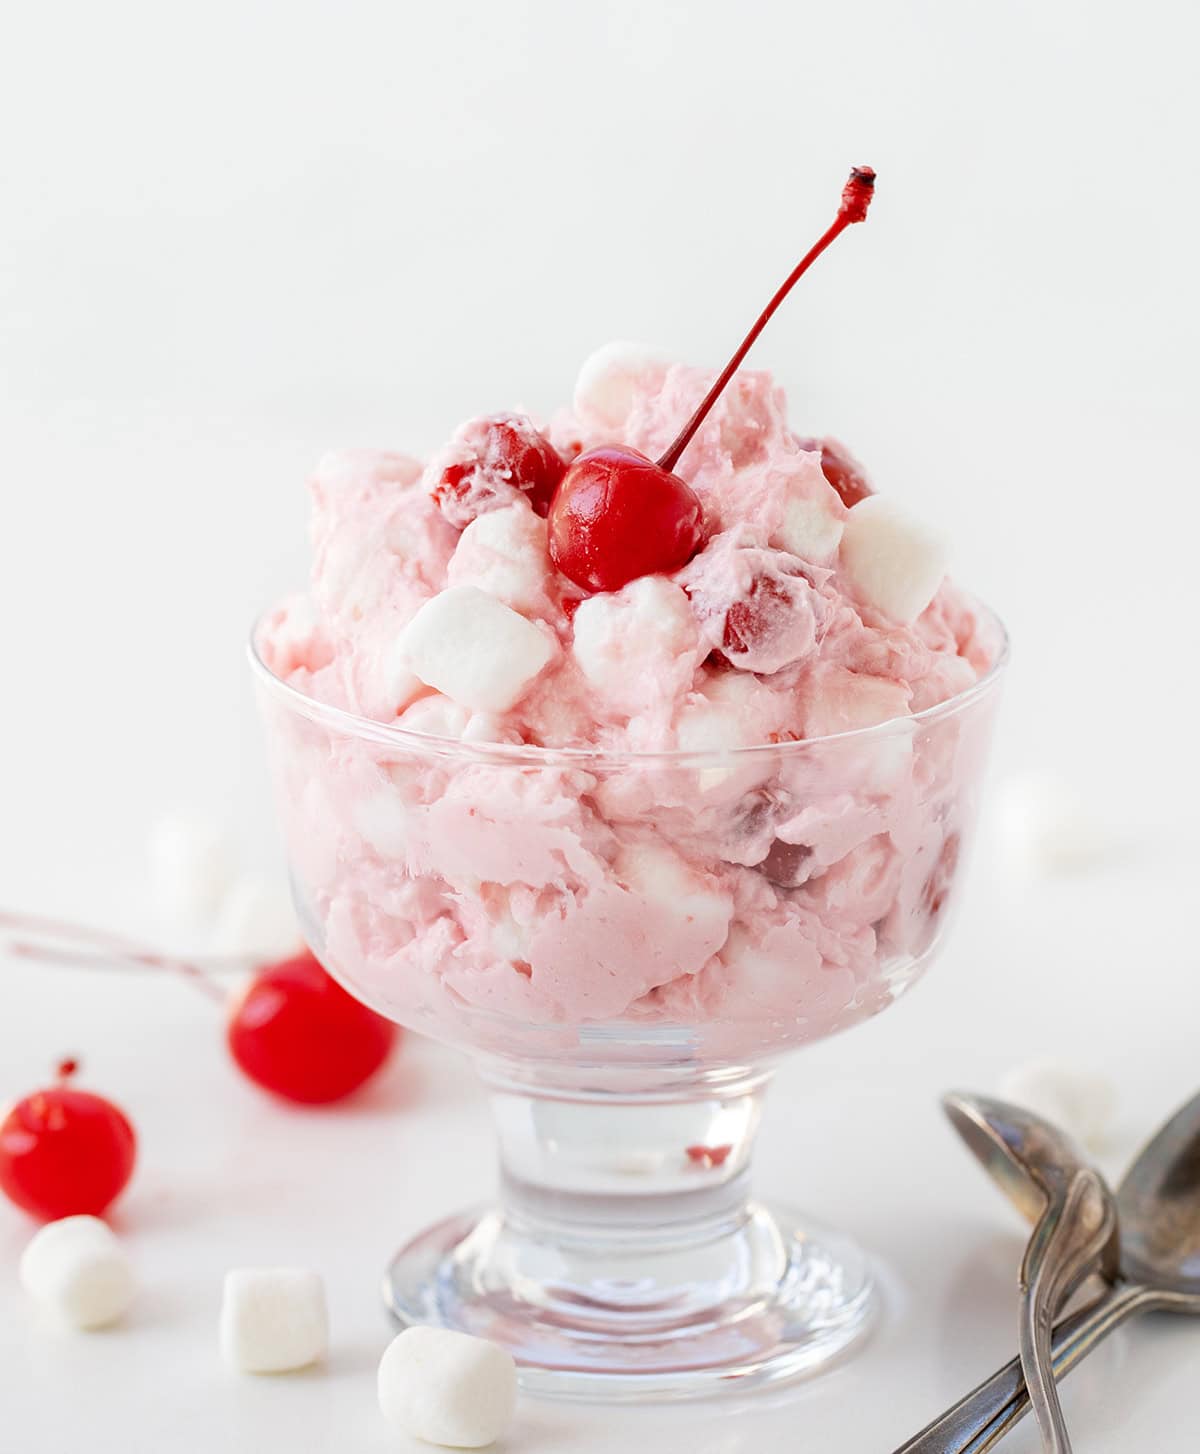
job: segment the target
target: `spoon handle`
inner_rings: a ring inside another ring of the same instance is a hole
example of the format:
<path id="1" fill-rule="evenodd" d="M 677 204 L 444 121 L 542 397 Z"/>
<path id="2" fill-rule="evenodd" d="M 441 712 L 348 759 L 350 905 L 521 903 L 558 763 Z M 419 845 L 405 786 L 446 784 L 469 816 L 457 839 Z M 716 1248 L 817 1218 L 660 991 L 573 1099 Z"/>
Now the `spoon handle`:
<path id="1" fill-rule="evenodd" d="M 1104 1250 L 1115 1234 L 1115 1215 L 1111 1197 L 1097 1173 L 1086 1166 L 1075 1173 L 1063 1198 L 1052 1198 L 1030 1241 L 1022 1269 L 1023 1294 L 1019 1322 L 1020 1362 L 1029 1399 L 1039 1427 L 1044 1454 L 1071 1454 L 1072 1447 L 1059 1397 L 1052 1356 L 1053 1320 L 1071 1294 L 1089 1272 L 1097 1269 Z"/>
<path id="2" fill-rule="evenodd" d="M 1029 1410 L 1029 1400 L 1018 1359 L 1014 1359 L 896 1450 L 894 1454 L 984 1454 Z M 1058 1325 L 1053 1337 L 1053 1366 L 1056 1379 L 1062 1377 L 1127 1318 L 1149 1306 L 1153 1299 L 1144 1287 L 1122 1284 L 1109 1288 L 1095 1303 Z"/>

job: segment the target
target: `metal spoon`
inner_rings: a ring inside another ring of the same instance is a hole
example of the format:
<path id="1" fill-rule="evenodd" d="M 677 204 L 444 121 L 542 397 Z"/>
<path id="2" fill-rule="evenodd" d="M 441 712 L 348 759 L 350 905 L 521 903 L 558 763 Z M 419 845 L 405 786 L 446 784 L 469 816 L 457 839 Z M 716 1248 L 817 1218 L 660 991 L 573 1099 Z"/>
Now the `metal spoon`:
<path id="1" fill-rule="evenodd" d="M 1111 1282 L 1118 1271 L 1117 1215 L 1114 1198 L 1100 1175 L 1088 1165 L 1071 1140 L 1055 1126 L 1023 1108 L 986 1097 L 958 1093 L 943 1097 L 943 1108 L 965 1142 L 1022 1213 L 1035 1224 L 1020 1270 L 1021 1306 L 1018 1328 L 1021 1365 L 1046 1454 L 1071 1454 L 1071 1445 L 1052 1370 L 1051 1334 L 1054 1317 L 1085 1278 L 1098 1270 Z"/>
<path id="2" fill-rule="evenodd" d="M 1179 1110 L 1141 1151 L 1116 1192 L 1120 1232 L 1120 1277 L 1093 1305 L 1056 1326 L 1051 1340 L 1055 1377 L 1061 1379 L 1106 1336 L 1132 1316 L 1154 1310 L 1200 1314 L 1200 1094 Z M 1029 1401 L 1018 1359 L 1014 1359 L 902 1446 L 894 1454 L 984 1454 L 1029 1410 Z"/>

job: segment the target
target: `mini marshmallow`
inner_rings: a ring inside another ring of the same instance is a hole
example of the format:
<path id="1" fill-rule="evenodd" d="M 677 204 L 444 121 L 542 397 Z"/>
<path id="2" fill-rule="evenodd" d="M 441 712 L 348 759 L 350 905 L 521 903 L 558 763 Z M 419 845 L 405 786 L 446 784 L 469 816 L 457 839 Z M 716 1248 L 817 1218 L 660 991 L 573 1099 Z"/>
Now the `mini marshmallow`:
<path id="1" fill-rule="evenodd" d="M 550 570 L 546 523 L 522 500 L 505 508 L 484 512 L 467 525 L 448 564 L 447 577 L 450 585 L 474 585 L 519 612 L 535 612 L 545 607 Z"/>
<path id="2" fill-rule="evenodd" d="M 942 536 L 893 500 L 875 494 L 857 503 L 848 513 L 840 548 L 840 566 L 859 599 L 892 620 L 908 625 L 915 621 L 931 602 L 946 574 L 948 551 Z"/>
<path id="3" fill-rule="evenodd" d="M 422 681 L 472 711 L 501 713 L 513 707 L 556 653 L 553 638 L 499 600 L 474 586 L 453 586 L 432 597 L 418 611 L 404 632 L 404 650 L 409 666 Z"/>
<path id="4" fill-rule="evenodd" d="M 286 883 L 259 875 L 243 875 L 234 884 L 222 902 L 209 943 L 210 952 L 217 955 L 264 961 L 283 957 L 300 949 L 302 940 L 293 903 Z"/>
<path id="5" fill-rule="evenodd" d="M 225 1277 L 219 1329 L 222 1358 L 230 1368 L 246 1373 L 279 1373 L 306 1367 L 324 1358 L 328 1345 L 328 1318 L 323 1280 L 315 1271 L 296 1268 L 251 1268 L 230 1270 Z"/>
<path id="6" fill-rule="evenodd" d="M 819 671 L 809 689 L 805 718 L 806 736 L 823 736 L 870 728 L 889 721 L 905 719 L 909 714 L 910 691 L 904 684 L 838 667 L 830 667 Z"/>
<path id="7" fill-rule="evenodd" d="M 692 936 L 713 940 L 717 948 L 724 942 L 733 913 L 733 901 L 729 895 L 714 886 L 716 881 L 699 874 L 677 855 L 661 844 L 643 842 L 623 845 L 614 864 L 614 871 L 618 879 L 650 904 L 677 922 L 679 941 Z"/>
<path id="8" fill-rule="evenodd" d="M 824 565 L 831 560 L 838 549 L 844 533 L 844 524 L 827 504 L 821 500 L 804 497 L 793 497 L 786 502 L 782 520 L 774 536 L 774 542 L 784 550 L 807 562 Z"/>
<path id="9" fill-rule="evenodd" d="M 1043 1117 L 1092 1150 L 1103 1146 L 1111 1127 L 1116 1108 L 1116 1091 L 1111 1081 L 1102 1074 L 1070 1062 L 1047 1058 L 1028 1062 L 1012 1068 L 1000 1080 L 1000 1096 Z"/>
<path id="10" fill-rule="evenodd" d="M 610 707 L 632 714 L 644 710 L 654 700 L 690 681 L 701 653 L 699 630 L 685 591 L 662 576 L 647 576 L 634 580 L 615 593 L 598 594 L 579 603 L 573 622 L 573 654 L 585 678 Z"/>
<path id="11" fill-rule="evenodd" d="M 63 1321 L 79 1329 L 95 1329 L 109 1325 L 121 1317 L 132 1302 L 136 1288 L 132 1269 L 120 1242 L 105 1222 L 93 1216 L 77 1215 L 49 1223 L 35 1235 L 25 1249 L 20 1262 L 19 1277 L 26 1291 Z"/>
<path id="12" fill-rule="evenodd" d="M 402 636 L 384 655 L 382 663 L 384 700 L 398 714 L 407 708 L 423 689 L 423 685 L 409 666 L 404 651 L 404 642 Z"/>
<path id="13" fill-rule="evenodd" d="M 410 731 L 446 738 L 462 738 L 471 720 L 471 712 L 438 692 L 419 698 L 398 719 L 396 725 Z"/>
<path id="14" fill-rule="evenodd" d="M 406 1329 L 387 1348 L 380 1363 L 378 1377 L 379 1401 L 386 1420 L 396 1429 L 435 1444 L 459 1448 L 480 1448 L 493 1442 L 509 1427 L 515 1411 L 517 1395 L 516 1365 L 511 1355 L 494 1343 L 449 1329 L 420 1326 Z"/>
<path id="15" fill-rule="evenodd" d="M 1015 776 L 998 785 L 993 800 L 993 813 L 1001 851 L 1007 866 L 1018 873 L 1077 873 L 1098 865 L 1117 851 L 1116 835 L 1069 784 L 1049 776 L 1032 774 Z"/>
<path id="16" fill-rule="evenodd" d="M 696 789 L 703 795 L 719 791 L 726 796 L 748 791 L 770 771 L 770 764 L 762 760 L 738 759 L 731 754 L 753 744 L 751 724 L 732 702 L 715 699 L 708 692 L 694 695 L 679 712 L 676 725 L 676 746 L 680 752 L 717 755 L 717 762 L 696 769 Z"/>
<path id="17" fill-rule="evenodd" d="M 632 409 L 639 383 L 646 384 L 661 376 L 667 368 L 666 359 L 645 345 L 614 340 L 598 348 L 582 364 L 574 390 L 574 409 L 584 420 L 609 429 L 619 429 L 627 420 Z"/>
<path id="18" fill-rule="evenodd" d="M 208 930 L 234 875 L 236 855 L 228 835 L 220 825 L 210 821 L 178 815 L 166 815 L 151 827 L 148 844 L 148 867 L 151 889 L 159 913 L 177 933 Z"/>

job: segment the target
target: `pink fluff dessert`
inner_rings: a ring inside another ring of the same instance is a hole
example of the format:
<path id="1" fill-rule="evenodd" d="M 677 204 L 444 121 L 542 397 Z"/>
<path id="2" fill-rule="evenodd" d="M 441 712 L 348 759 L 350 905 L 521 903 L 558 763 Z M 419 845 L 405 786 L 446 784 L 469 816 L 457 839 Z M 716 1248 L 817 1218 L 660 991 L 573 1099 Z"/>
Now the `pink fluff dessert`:
<path id="1" fill-rule="evenodd" d="M 631 578 L 609 590 L 595 587 L 612 562 L 573 548 L 578 519 L 562 502 L 568 464 L 617 445 L 652 464 L 711 385 L 708 373 L 613 344 L 585 364 L 572 403 L 541 430 L 520 414 L 469 420 L 431 460 L 362 451 L 326 457 L 314 477 L 312 592 L 271 612 L 258 631 L 269 731 L 298 895 L 314 942 L 329 968 L 378 1009 L 443 1038 L 489 1044 L 613 1023 L 693 1027 L 699 1039 L 747 1053 L 816 1038 L 883 1007 L 929 958 L 972 818 L 1004 641 L 996 620 L 947 579 L 942 541 L 885 494 L 875 494 L 842 447 L 794 431 L 781 392 L 764 372 L 739 372 L 693 436 L 679 469 L 691 499 L 666 497 L 652 545 L 679 526 L 669 569 L 645 570 L 643 533 L 628 533 Z M 590 482 L 609 513 L 622 483 L 603 466 Z"/>

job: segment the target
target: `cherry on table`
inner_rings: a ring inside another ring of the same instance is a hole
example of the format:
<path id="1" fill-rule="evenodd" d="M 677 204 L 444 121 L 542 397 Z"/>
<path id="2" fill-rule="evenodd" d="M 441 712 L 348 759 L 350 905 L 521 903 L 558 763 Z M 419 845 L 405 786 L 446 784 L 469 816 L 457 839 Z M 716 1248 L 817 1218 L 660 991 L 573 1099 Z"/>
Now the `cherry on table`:
<path id="1" fill-rule="evenodd" d="M 36 1217 L 49 1221 L 79 1214 L 101 1215 L 129 1182 L 135 1165 L 137 1138 L 130 1121 L 118 1107 L 103 1097 L 68 1084 L 78 1066 L 70 1059 L 60 1064 L 58 1084 L 36 1091 L 17 1102 L 0 1123 L 0 1188 L 15 1204 Z"/>
<path id="2" fill-rule="evenodd" d="M 866 167 L 853 169 L 835 219 L 776 292 L 678 436 L 656 462 L 621 444 L 585 451 L 568 464 L 549 509 L 549 549 L 556 567 L 576 584 L 589 591 L 614 591 L 641 575 L 670 572 L 684 565 L 704 542 L 703 511 L 696 493 L 674 472 L 682 454 L 778 306 L 809 267 L 844 229 L 864 219 L 874 191 L 875 173 Z"/>
<path id="3" fill-rule="evenodd" d="M 236 1063 L 251 1080 L 280 1097 L 303 1104 L 323 1104 L 342 1099 L 367 1081 L 386 1061 L 399 1037 L 399 1028 L 345 992 L 308 950 L 259 971 L 232 1004 L 227 1029 L 227 1044 Z"/>
<path id="4" fill-rule="evenodd" d="M 545 518 L 567 465 L 550 441 L 524 416 L 507 414 L 483 417 L 469 422 L 457 434 L 454 452 L 458 457 L 445 465 L 432 489 L 433 500 L 450 523 L 462 529 L 481 513 L 509 504 L 524 492 L 536 513 Z"/>

